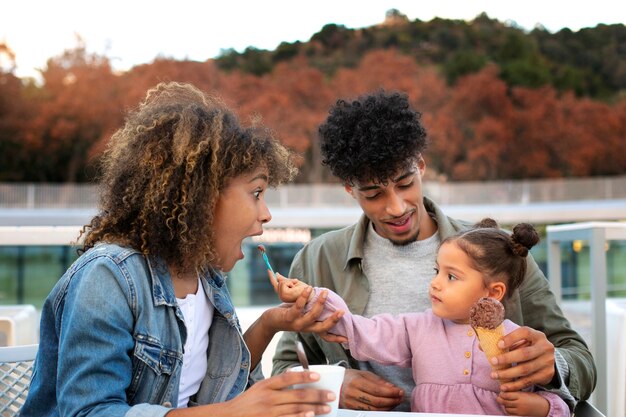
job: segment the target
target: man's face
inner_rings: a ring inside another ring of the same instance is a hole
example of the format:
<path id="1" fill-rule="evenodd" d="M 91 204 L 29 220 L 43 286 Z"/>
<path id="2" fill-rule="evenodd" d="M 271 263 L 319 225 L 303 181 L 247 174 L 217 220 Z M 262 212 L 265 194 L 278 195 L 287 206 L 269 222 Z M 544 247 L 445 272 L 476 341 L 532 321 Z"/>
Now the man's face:
<path id="1" fill-rule="evenodd" d="M 423 202 L 422 179 L 425 169 L 425 162 L 420 158 L 412 168 L 399 172 L 383 184 L 379 183 L 358 183 L 352 187 L 346 185 L 345 189 L 355 198 L 365 214 L 371 221 L 375 230 L 380 236 L 389 240 L 396 245 L 404 245 L 417 240 L 420 232 L 420 224 L 424 216 L 427 216 Z"/>

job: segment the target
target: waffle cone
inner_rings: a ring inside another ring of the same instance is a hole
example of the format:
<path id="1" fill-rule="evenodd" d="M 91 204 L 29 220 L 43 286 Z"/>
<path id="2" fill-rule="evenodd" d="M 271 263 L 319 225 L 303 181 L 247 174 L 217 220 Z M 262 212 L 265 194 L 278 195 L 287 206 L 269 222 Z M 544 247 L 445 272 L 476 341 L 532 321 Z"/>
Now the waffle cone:
<path id="1" fill-rule="evenodd" d="M 491 358 L 506 352 L 506 350 L 500 349 L 497 345 L 499 341 L 505 334 L 504 324 L 500 324 L 496 329 L 489 329 L 481 327 L 477 327 L 474 329 L 479 340 L 480 346 L 487 358 L 493 370 L 498 370 L 506 368 L 506 365 L 495 365 L 491 364 Z"/>

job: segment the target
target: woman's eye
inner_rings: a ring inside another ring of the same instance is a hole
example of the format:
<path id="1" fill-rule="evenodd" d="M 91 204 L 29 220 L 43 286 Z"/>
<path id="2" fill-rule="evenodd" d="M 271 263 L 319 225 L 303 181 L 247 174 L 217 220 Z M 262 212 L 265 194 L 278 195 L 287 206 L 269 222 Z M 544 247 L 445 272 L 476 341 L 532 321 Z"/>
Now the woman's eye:
<path id="1" fill-rule="evenodd" d="M 453 274 L 448 274 L 448 277 L 450 281 L 457 280 L 456 276 L 452 275 Z"/>
<path id="2" fill-rule="evenodd" d="M 437 275 L 439 272 L 439 268 L 438 267 L 434 267 L 433 269 Z"/>
<path id="3" fill-rule="evenodd" d="M 263 193 L 263 190 L 261 189 L 254 191 L 254 195 L 256 199 L 259 199 L 261 194 Z"/>

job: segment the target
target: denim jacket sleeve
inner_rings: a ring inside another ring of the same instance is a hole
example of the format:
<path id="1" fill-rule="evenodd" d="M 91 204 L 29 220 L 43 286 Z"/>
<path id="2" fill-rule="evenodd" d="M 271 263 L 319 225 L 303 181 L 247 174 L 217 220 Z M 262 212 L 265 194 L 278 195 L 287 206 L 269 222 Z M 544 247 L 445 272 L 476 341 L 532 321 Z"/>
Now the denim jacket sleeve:
<path id="1" fill-rule="evenodd" d="M 132 407 L 127 404 L 126 389 L 130 386 L 133 365 L 131 358 L 134 346 L 133 332 L 135 299 L 131 290 L 130 277 L 127 271 L 108 257 L 101 256 L 84 265 L 68 283 L 55 302 L 57 333 L 59 337 L 57 393 L 60 416 L 73 416 L 163 416 L 170 410 L 158 405 L 143 404 Z"/>

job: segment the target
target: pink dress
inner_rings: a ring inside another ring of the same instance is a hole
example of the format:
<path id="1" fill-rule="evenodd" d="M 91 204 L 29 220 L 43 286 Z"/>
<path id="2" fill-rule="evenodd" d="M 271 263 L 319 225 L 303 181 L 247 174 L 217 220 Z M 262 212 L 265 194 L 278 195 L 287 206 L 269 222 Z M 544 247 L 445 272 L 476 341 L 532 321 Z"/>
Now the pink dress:
<path id="1" fill-rule="evenodd" d="M 347 312 L 329 333 L 345 336 L 350 340 L 347 344 L 354 358 L 364 361 L 373 361 L 386 365 L 411 367 L 416 386 L 411 396 L 411 408 L 412 412 L 475 414 L 506 415 L 504 408 L 496 402 L 499 391 L 499 382 L 490 378 L 491 368 L 485 355 L 480 349 L 475 333 L 469 324 L 458 324 L 435 316 L 430 309 L 424 312 L 395 315 L 382 314 L 369 318 L 350 314 L 347 306 L 341 297 L 329 290 L 328 297 L 321 320 L 338 310 Z M 554 393 L 536 391 L 550 402 L 550 416 L 570 416 L 569 408 L 563 400 Z M 519 326 L 506 319 L 504 325 L 507 334 Z M 315 299 L 321 290 L 316 288 Z"/>

